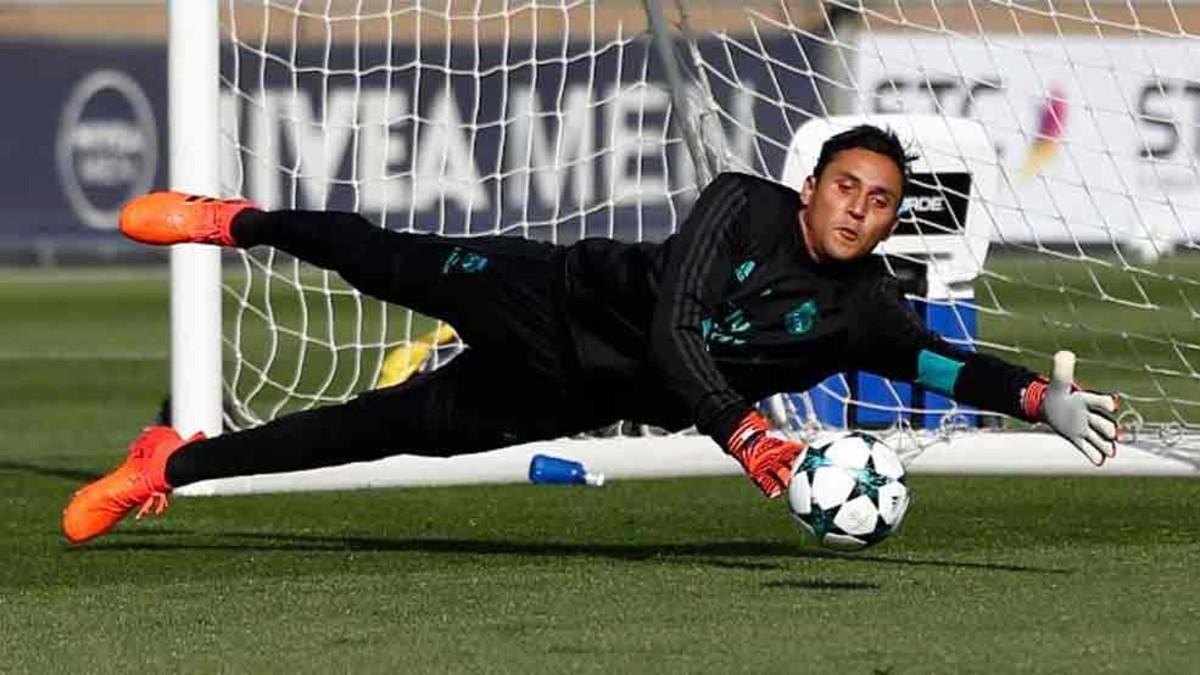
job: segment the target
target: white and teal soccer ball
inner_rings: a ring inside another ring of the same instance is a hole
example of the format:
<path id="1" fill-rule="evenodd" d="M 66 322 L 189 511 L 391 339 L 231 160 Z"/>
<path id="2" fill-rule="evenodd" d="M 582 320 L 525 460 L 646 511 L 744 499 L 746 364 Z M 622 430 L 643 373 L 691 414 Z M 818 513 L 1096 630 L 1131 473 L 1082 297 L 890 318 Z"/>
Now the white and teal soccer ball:
<path id="1" fill-rule="evenodd" d="M 799 524 L 823 546 L 840 550 L 856 550 L 879 543 L 895 531 L 903 519 L 911 498 L 904 467 L 896 453 L 879 439 L 861 432 L 851 432 L 827 442 L 815 444 L 797 461 L 788 494 L 789 509 Z"/>

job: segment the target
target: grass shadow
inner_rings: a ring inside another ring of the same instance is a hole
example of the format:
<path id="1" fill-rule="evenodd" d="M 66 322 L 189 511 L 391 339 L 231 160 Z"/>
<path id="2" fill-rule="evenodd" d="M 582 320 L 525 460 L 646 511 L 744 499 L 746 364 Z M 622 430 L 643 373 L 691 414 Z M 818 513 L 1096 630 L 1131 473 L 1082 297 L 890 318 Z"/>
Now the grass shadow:
<path id="1" fill-rule="evenodd" d="M 0 471 L 10 471 L 28 473 L 44 476 L 60 478 L 81 483 L 87 483 L 95 480 L 104 475 L 90 471 L 41 465 L 33 463 L 8 460 L 0 460 Z"/>
<path id="2" fill-rule="evenodd" d="M 860 582 L 850 582 L 828 581 L 817 579 L 790 579 L 785 580 L 768 581 L 761 584 L 764 588 L 777 589 L 824 590 L 849 591 L 868 590 L 877 590 L 881 587 L 876 583 Z"/>
<path id="3" fill-rule="evenodd" d="M 77 549 L 82 552 L 151 550 L 170 551 L 291 552 L 333 553 L 346 552 L 404 553 L 460 555 L 556 557 L 592 557 L 633 562 L 700 564 L 727 568 L 767 570 L 785 568 L 784 562 L 753 560 L 757 558 L 815 559 L 919 567 L 928 567 L 1036 574 L 1070 574 L 1068 569 L 985 562 L 838 553 L 810 549 L 798 544 L 779 542 L 736 541 L 689 544 L 624 544 L 441 538 L 411 538 L 393 539 L 372 537 L 252 532 L 221 532 L 209 536 L 185 530 L 143 530 L 120 533 L 110 540 Z M 178 536 L 188 537 L 183 541 L 166 540 Z"/>

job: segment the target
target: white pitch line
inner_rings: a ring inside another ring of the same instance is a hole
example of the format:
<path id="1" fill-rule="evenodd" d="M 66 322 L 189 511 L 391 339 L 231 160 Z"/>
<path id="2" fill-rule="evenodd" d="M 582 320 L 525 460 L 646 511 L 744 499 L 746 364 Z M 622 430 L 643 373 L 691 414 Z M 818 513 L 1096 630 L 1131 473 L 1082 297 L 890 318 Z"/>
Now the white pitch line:
<path id="1" fill-rule="evenodd" d="M 0 284 L 25 285 L 32 285 L 56 283 L 105 282 L 135 282 L 160 280 L 166 282 L 169 278 L 169 270 L 164 267 L 148 267 L 144 268 L 118 268 L 114 269 L 98 268 L 58 268 L 52 269 L 0 268 Z"/>
<path id="2" fill-rule="evenodd" d="M 143 361 L 164 361 L 169 359 L 169 352 L 71 352 L 67 351 L 55 352 L 8 352 L 0 351 L 0 361 Z"/>

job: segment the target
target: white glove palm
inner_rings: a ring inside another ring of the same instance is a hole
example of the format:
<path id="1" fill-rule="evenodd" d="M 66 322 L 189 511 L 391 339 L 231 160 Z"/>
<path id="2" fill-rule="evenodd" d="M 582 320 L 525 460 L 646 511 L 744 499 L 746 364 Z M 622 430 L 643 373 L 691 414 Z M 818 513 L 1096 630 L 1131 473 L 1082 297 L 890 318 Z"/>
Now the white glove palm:
<path id="1" fill-rule="evenodd" d="M 1054 355 L 1052 376 L 1041 405 L 1042 417 L 1053 430 L 1070 442 L 1096 466 L 1102 466 L 1105 459 L 1114 457 L 1116 453 L 1117 426 L 1112 417 L 1119 405 L 1118 400 L 1114 395 L 1081 390 L 1073 390 L 1075 355 L 1069 351 L 1060 351 Z"/>

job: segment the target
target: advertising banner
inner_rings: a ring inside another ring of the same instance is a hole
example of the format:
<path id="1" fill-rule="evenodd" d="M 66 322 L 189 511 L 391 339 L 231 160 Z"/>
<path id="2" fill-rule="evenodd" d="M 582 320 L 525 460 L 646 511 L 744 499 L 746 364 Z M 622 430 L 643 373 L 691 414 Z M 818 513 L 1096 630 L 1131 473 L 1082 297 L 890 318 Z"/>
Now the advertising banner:
<path id="1" fill-rule="evenodd" d="M 566 242 L 585 236 L 657 239 L 667 235 L 695 194 L 693 166 L 683 141 L 669 121 L 671 102 L 658 61 L 645 38 L 596 44 L 539 37 L 538 42 L 488 46 L 404 43 L 351 46 L 300 45 L 269 55 L 252 46 L 222 46 L 222 176 L 226 194 L 242 194 L 271 207 L 355 210 L 392 228 L 454 234 L 511 233 Z M 115 217 L 123 201 L 149 189 L 167 187 L 167 50 L 165 45 L 0 43 L 0 82 L 14 100 L 6 108 L 7 132 L 0 141 L 5 158 L 0 179 L 0 247 L 98 242 L 119 246 Z M 738 159 L 734 168 L 779 175 L 791 132 L 815 113 L 816 98 L 811 77 L 796 69 L 768 71 L 760 57 L 707 40 L 699 48 L 729 71 L 713 79 L 714 95 L 730 116 L 723 121 L 727 147 Z M 753 92 L 781 89 L 789 96 L 786 109 Z M 817 45 L 788 39 L 776 47 L 790 53 L 817 49 Z"/>
<path id="2" fill-rule="evenodd" d="M 4 106 L 5 133 L 0 138 L 0 246 L 38 246 L 64 240 L 83 242 L 113 240 L 117 210 L 128 197 L 165 183 L 166 49 L 164 45 L 70 45 L 0 42 L 0 82 L 9 99 Z"/>
<path id="3" fill-rule="evenodd" d="M 518 231 L 527 236 L 568 243 L 585 235 L 654 240 L 667 235 L 695 193 L 694 165 L 679 131 L 670 123 L 672 102 L 660 64 L 647 39 L 613 40 L 598 44 L 542 35 L 535 43 L 482 46 L 451 44 L 364 45 L 361 49 L 326 51 L 321 45 L 301 48 L 286 63 L 253 49 L 243 49 L 226 62 L 227 89 L 221 110 L 228 133 L 222 152 L 230 190 L 273 206 L 352 209 L 384 222 L 391 228 L 459 234 Z M 730 167 L 779 176 L 791 133 L 818 110 L 813 81 L 802 69 L 771 67 L 755 52 L 733 50 L 711 38 L 700 43 L 700 49 L 722 72 L 711 80 L 716 103 L 727 116 L 705 120 L 723 126 L 722 141 L 735 159 Z M 803 51 L 818 50 L 817 43 L 777 38 L 763 48 L 801 60 Z M 694 89 L 687 93 L 696 114 L 704 108 L 704 99 Z M 786 91 L 787 107 L 770 98 Z"/>
<path id="4" fill-rule="evenodd" d="M 865 113 L 933 113 L 976 118 L 985 125 L 998 152 L 1003 171 L 991 212 L 994 242 L 1091 243 L 1155 238 L 1186 242 L 1200 236 L 1200 172 L 1197 167 L 1200 90 L 1191 60 L 1177 39 L 997 35 L 983 41 L 975 36 L 897 34 L 862 35 L 857 42 L 855 111 Z"/>

